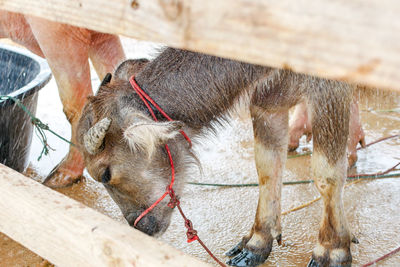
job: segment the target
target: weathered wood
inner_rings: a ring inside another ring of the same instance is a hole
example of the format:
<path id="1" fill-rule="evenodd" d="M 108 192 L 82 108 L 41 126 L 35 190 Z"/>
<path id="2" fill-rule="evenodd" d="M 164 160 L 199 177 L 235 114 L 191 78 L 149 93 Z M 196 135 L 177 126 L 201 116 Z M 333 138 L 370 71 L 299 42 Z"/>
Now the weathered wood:
<path id="1" fill-rule="evenodd" d="M 115 221 L 81 204 L 26 177 L 5 166 L 0 164 L 0 231 L 17 241 L 44 258 L 59 266 L 193 266 L 209 266 L 177 250 L 124 224 Z"/>
<path id="2" fill-rule="evenodd" d="M 0 0 L 0 8 L 12 11 L 25 13 L 104 32 L 119 34 L 139 39 L 164 43 L 176 47 L 199 51 L 258 64 L 291 69 L 295 71 L 386 88 L 400 89 L 400 75 L 396 75 L 400 67 L 400 6 L 400 2 L 396 0 L 355 0 L 351 1 L 337 0 L 217 0 L 63 0 Z"/>

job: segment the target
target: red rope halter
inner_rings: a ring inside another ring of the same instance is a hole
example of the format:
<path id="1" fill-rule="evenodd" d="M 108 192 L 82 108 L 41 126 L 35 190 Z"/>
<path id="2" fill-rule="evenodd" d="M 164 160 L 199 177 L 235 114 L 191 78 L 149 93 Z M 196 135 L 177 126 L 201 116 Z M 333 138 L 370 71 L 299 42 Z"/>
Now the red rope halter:
<path id="1" fill-rule="evenodd" d="M 167 144 L 165 146 L 171 167 L 171 181 L 163 195 L 157 200 L 148 208 L 135 220 L 134 225 L 136 228 L 137 223 L 147 214 L 159 204 L 168 194 L 171 198 L 168 205 L 171 208 L 177 207 L 179 211 L 185 222 L 185 227 L 188 229 L 186 234 L 188 239 L 187 242 L 189 243 L 197 240 L 212 258 L 221 266 L 226 266 L 220 261 L 219 261 L 205 245 L 198 236 L 196 231 L 193 227 L 192 223 L 184 214 L 180 206 L 179 198 L 178 200 L 173 189 L 173 185 L 175 180 L 175 169 L 171 153 L 169 148 Z M 131 76 L 129 80 L 131 85 L 148 109 L 152 116 L 155 121 L 158 121 L 150 104 L 154 106 L 168 121 L 173 121 L 157 104 L 149 95 L 144 92 L 136 82 L 134 76 Z M 188 142 L 191 148 L 192 143 L 190 139 L 182 129 L 180 132 Z"/>

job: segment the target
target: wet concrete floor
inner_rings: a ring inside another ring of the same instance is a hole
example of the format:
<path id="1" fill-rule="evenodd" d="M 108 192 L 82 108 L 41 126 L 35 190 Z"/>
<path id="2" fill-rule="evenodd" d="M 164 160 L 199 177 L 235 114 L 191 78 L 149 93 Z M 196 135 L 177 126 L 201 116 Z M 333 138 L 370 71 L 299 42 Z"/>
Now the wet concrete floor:
<path id="1" fill-rule="evenodd" d="M 400 178 L 368 180 L 346 187 L 344 195 L 345 209 L 350 228 L 361 243 L 352 246 L 353 264 L 359 266 L 379 257 L 399 246 L 400 242 Z M 221 188 L 187 185 L 181 197 L 181 205 L 187 215 L 192 221 L 201 238 L 220 259 L 227 261 L 224 253 L 237 243 L 250 229 L 254 218 L 258 196 L 258 187 L 230 188 Z M 196 142 L 196 150 L 202 164 L 203 174 L 188 179 L 188 181 L 220 183 L 256 183 L 257 178 L 253 156 L 253 145 L 251 124 L 247 113 L 243 112 L 238 116 L 233 116 L 231 124 L 220 130 L 217 136 L 207 135 Z M 303 209 L 282 216 L 283 238 L 283 245 L 279 246 L 275 243 L 271 254 L 264 266 L 306 266 L 317 238 L 322 203 L 319 201 Z M 384 91 L 366 90 L 360 92 L 360 103 L 361 117 L 368 144 L 378 138 L 400 133 L 400 94 Z M 92 180 L 86 172 L 86 180 L 59 191 L 121 222 L 125 222 L 119 210 L 101 185 Z M 349 171 L 353 173 L 372 173 L 388 169 L 399 161 L 400 138 L 395 138 L 359 151 L 357 165 Z M 69 127 L 62 110 L 54 79 L 40 92 L 37 116 L 63 136 L 69 137 Z M 49 143 L 55 150 L 38 162 L 36 159 L 41 151 L 41 146 L 37 138 L 34 138 L 31 154 L 31 167 L 27 174 L 40 182 L 67 152 L 68 146 L 49 135 Z M 0 266 L 46 266 L 47 262 L 2 234 L 0 234 Z M 187 244 L 183 220 L 175 210 L 170 227 L 161 239 L 175 247 L 208 262 L 214 263 L 197 242 Z M 282 211 L 287 211 L 320 196 L 312 184 L 284 186 L 282 194 Z M 288 159 L 283 180 L 287 181 L 310 180 L 310 156 Z M 152 53 L 154 45 L 125 39 L 123 43 L 129 57 L 133 58 Z M 379 263 L 378 266 L 400 266 L 400 252 L 390 258 Z M 297 153 L 309 152 L 313 147 L 303 137 Z M 95 89 L 99 83 L 97 78 L 92 78 Z"/>

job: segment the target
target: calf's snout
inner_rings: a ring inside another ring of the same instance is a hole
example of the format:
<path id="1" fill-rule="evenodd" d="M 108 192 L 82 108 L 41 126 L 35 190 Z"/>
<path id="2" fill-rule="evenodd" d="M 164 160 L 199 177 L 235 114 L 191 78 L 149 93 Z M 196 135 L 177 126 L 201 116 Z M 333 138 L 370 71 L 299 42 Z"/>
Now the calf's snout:
<path id="1" fill-rule="evenodd" d="M 125 217 L 129 224 L 131 226 L 137 229 L 142 232 L 152 236 L 160 232 L 160 224 L 156 218 L 156 217 L 150 214 L 145 215 L 144 217 L 140 219 L 140 220 L 135 227 L 134 223 L 136 219 L 140 216 L 141 212 L 134 212 L 132 213 L 131 213 L 126 216 Z"/>

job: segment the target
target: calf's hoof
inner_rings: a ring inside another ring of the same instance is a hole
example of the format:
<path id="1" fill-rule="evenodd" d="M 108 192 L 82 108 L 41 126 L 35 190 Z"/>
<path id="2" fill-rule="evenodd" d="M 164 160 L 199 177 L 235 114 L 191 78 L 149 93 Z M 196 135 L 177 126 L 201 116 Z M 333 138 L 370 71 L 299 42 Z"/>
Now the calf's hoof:
<path id="1" fill-rule="evenodd" d="M 307 267 L 323 267 L 327 266 L 332 267 L 351 267 L 351 262 L 350 264 L 334 265 L 321 265 L 318 263 L 312 258 L 308 264 Z"/>
<path id="2" fill-rule="evenodd" d="M 355 244 L 359 244 L 360 243 L 356 236 L 353 235 L 351 241 L 351 242 Z"/>
<path id="3" fill-rule="evenodd" d="M 235 256 L 241 252 L 244 246 L 243 242 L 239 242 L 239 243 L 227 252 L 225 254 L 226 256 L 231 257 Z"/>
<path id="4" fill-rule="evenodd" d="M 308 264 L 307 267 L 350 267 L 352 262 L 352 257 L 349 249 L 340 248 L 328 250 L 329 249 L 323 249 L 322 246 L 318 248 L 320 249 L 314 249 L 313 253 L 312 258 Z"/>
<path id="5" fill-rule="evenodd" d="M 249 238 L 245 238 L 234 247 L 226 253 L 226 255 L 233 258 L 227 261 L 226 263 L 231 266 L 257 266 L 265 262 L 269 255 L 272 249 L 273 240 L 272 239 L 266 242 L 264 246 L 259 248 L 255 247 L 249 246 L 248 242 Z"/>
<path id="6" fill-rule="evenodd" d="M 257 254 L 245 248 L 233 258 L 226 262 L 228 265 L 233 266 L 257 266 L 261 264 L 268 258 L 270 250 L 269 251 L 266 255 L 264 254 Z M 236 249 L 235 252 L 237 251 Z"/>

